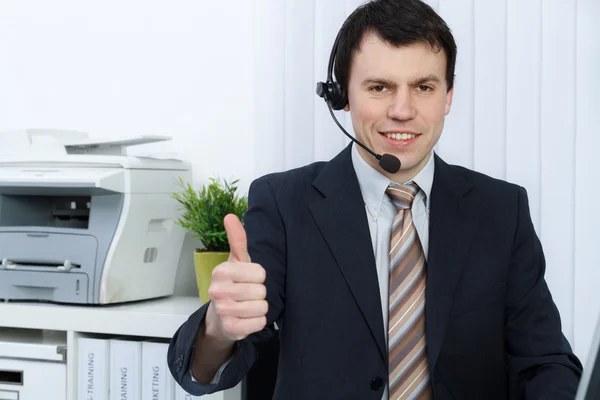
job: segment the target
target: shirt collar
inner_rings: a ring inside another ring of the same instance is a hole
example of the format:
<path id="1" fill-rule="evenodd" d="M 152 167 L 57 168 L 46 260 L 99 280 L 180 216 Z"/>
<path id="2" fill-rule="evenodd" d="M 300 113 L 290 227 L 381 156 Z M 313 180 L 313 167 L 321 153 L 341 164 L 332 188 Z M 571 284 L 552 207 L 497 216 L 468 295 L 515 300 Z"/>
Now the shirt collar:
<path id="1" fill-rule="evenodd" d="M 378 213 L 385 199 L 389 199 L 385 193 L 388 186 L 394 182 L 385 176 L 366 162 L 359 153 L 356 146 L 352 145 L 352 161 L 358 180 L 365 204 L 373 212 Z M 432 151 L 428 161 L 422 170 L 412 179 L 419 187 L 424 194 L 425 207 L 429 208 L 431 190 L 432 190 L 435 166 L 434 161 L 434 152 Z M 404 181 L 402 184 L 409 183 Z"/>

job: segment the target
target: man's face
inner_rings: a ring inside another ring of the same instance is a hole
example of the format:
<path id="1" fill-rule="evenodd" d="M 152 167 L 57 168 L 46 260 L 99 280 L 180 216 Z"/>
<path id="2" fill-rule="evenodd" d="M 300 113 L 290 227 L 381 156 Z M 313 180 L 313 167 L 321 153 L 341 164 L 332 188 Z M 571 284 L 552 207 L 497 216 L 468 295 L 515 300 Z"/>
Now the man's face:
<path id="1" fill-rule="evenodd" d="M 367 33 L 361 42 L 360 49 L 354 54 L 349 78 L 348 91 L 349 104 L 345 110 L 351 112 L 352 122 L 357 139 L 379 154 L 389 153 L 399 158 L 401 162 L 401 170 L 393 175 L 383 171 L 374 157 L 358 146 L 359 152 L 368 163 L 390 178 L 399 182 L 409 181 L 426 165 L 433 148 L 439 139 L 443 128 L 445 116 L 450 112 L 453 90 L 448 92 L 445 78 L 446 70 L 446 58 L 444 50 L 438 51 L 425 42 L 403 47 L 396 47 L 388 44 L 372 33 Z"/>

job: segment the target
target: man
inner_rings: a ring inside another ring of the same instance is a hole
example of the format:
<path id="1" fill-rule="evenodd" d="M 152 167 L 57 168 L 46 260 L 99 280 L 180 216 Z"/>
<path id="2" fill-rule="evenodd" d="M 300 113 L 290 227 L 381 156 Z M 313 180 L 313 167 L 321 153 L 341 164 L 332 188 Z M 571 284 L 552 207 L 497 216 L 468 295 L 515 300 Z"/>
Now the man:
<path id="1" fill-rule="evenodd" d="M 452 104 L 456 47 L 449 29 L 431 8 L 418 0 L 381 0 L 368 3 L 356 10 L 342 27 L 335 62 L 335 76 L 347 95 L 346 111 L 350 111 L 356 139 L 378 154 L 389 154 L 401 160 L 400 171 L 382 167 L 374 156 L 360 146 L 351 145 L 330 161 L 263 177 L 252 183 L 243 227 L 233 215 L 225 218 L 232 258 L 215 269 L 210 290 L 211 302 L 199 309 L 174 335 L 169 351 L 169 366 L 179 384 L 193 394 L 210 393 L 235 386 L 245 376 L 270 338 L 279 334 L 280 354 L 274 399 L 488 399 L 524 398 L 573 399 L 582 368 L 562 333 L 560 317 L 544 279 L 545 264 L 542 249 L 530 219 L 527 196 L 523 188 L 445 163 L 433 152 Z"/>

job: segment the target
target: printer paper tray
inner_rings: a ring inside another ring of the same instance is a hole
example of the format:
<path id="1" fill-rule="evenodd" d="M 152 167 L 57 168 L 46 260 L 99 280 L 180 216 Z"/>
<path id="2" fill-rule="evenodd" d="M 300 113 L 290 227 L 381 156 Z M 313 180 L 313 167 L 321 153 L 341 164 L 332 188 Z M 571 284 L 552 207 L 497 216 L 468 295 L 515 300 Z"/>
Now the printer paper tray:
<path id="1" fill-rule="evenodd" d="M 48 272 L 52 271 L 57 272 L 81 271 L 82 272 L 93 273 L 96 260 L 97 244 L 96 237 L 89 235 L 83 235 L 45 232 L 37 231 L 13 231 L 11 232 L 0 232 L 0 270 L 27 270 Z"/>
<path id="2" fill-rule="evenodd" d="M 76 273 L 56 273 L 29 271 L 13 271 L 0 269 L 0 298 L 11 300 L 34 300 L 67 303 L 88 303 L 88 278 L 86 274 Z"/>

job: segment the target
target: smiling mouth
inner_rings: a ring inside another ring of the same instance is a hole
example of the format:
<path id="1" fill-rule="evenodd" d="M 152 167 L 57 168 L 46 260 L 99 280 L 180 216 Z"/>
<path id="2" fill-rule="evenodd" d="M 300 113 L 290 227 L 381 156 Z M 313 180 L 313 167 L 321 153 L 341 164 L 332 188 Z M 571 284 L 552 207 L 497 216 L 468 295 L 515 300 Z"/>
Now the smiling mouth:
<path id="1" fill-rule="evenodd" d="M 400 133 L 381 133 L 380 131 L 380 134 L 390 140 L 399 142 L 401 142 L 399 143 L 411 141 L 421 135 L 419 134 L 402 132 Z"/>
<path id="2" fill-rule="evenodd" d="M 383 133 L 381 134 L 385 136 L 389 139 L 400 140 L 407 140 L 414 139 L 417 135 L 410 133 L 389 133 L 383 134 Z"/>

